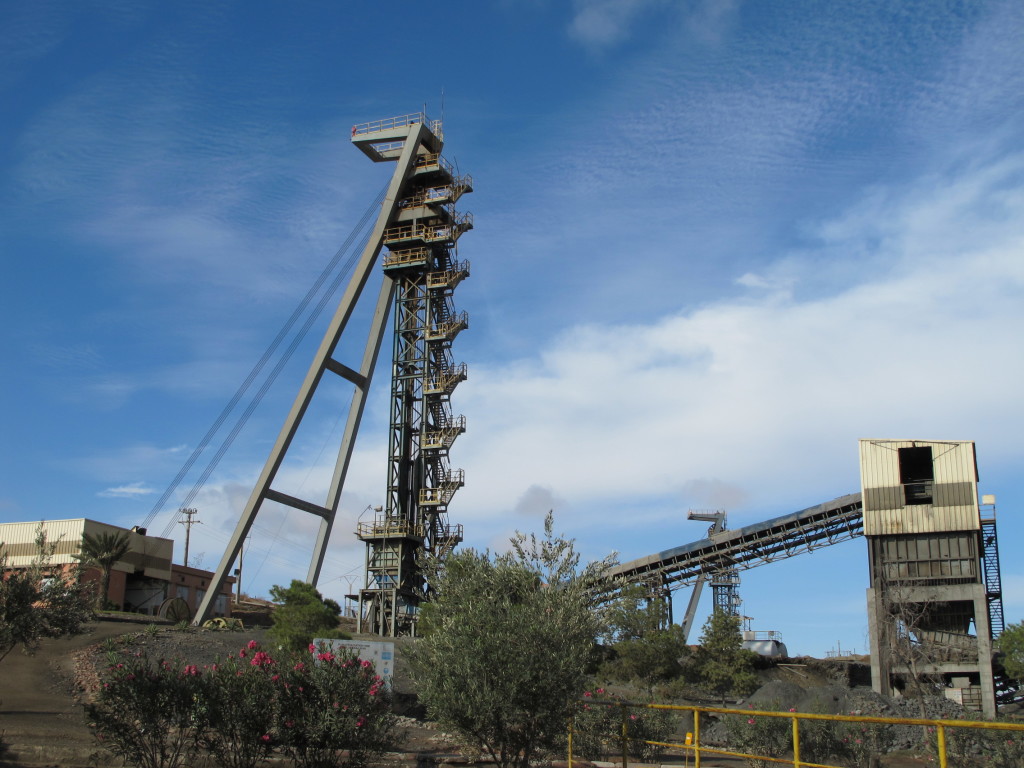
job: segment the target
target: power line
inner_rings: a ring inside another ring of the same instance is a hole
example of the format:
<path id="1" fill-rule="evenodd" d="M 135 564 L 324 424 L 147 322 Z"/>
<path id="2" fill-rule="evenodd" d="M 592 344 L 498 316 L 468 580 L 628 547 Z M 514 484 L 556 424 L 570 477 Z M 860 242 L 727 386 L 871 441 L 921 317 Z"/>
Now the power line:
<path id="1" fill-rule="evenodd" d="M 386 193 L 386 186 L 376 197 L 291 315 L 186 461 L 172 482 L 157 501 L 142 526 L 149 527 L 160 512 L 237 405 L 296 324 L 336 267 L 344 254 L 350 250 L 383 201 Z M 253 401 L 243 414 L 204 472 L 199 482 L 195 485 L 182 506 L 187 507 L 195 497 L 268 389 L 337 288 L 352 269 L 357 252 L 353 252 L 289 347 L 283 362 L 279 361 Z M 162 534 L 169 536 L 180 516 L 175 514 Z"/>

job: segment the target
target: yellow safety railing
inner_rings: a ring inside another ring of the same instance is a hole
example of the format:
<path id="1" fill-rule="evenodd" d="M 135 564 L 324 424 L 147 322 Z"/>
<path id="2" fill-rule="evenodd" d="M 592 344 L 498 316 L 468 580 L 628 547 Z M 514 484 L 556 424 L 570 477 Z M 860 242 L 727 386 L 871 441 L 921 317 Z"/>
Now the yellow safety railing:
<path id="1" fill-rule="evenodd" d="M 622 713 L 620 733 L 616 736 L 620 743 L 622 768 L 628 768 L 630 742 L 637 742 L 656 747 L 682 750 L 688 762 L 692 756 L 694 768 L 701 768 L 702 757 L 717 755 L 791 766 L 795 768 L 844 768 L 840 766 L 805 761 L 800 758 L 800 723 L 804 721 L 826 721 L 884 725 L 901 725 L 922 726 L 934 730 L 936 738 L 935 746 L 939 768 L 950 768 L 947 744 L 947 729 L 997 730 L 1022 734 L 1017 738 L 1024 738 L 1024 723 L 874 717 L 854 715 L 836 715 L 739 709 L 687 705 L 641 704 L 620 700 L 603 701 L 589 697 L 585 702 L 588 707 L 598 706 L 619 707 Z M 754 718 L 759 717 L 790 719 L 792 726 L 791 757 L 780 757 L 747 753 L 702 745 L 700 735 L 701 715 L 710 713 Z M 667 742 L 639 739 L 629 736 L 630 724 L 636 716 L 629 711 L 641 709 L 666 710 L 692 713 L 692 732 L 687 732 L 684 743 Z M 573 768 L 573 750 L 574 722 L 571 718 L 568 729 L 567 752 L 568 768 Z"/>

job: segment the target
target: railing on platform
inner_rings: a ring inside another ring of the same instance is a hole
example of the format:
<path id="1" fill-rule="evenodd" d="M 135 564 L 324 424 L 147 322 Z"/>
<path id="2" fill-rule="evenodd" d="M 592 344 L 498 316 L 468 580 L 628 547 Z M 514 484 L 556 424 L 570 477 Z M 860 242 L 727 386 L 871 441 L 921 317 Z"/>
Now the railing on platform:
<path id="1" fill-rule="evenodd" d="M 356 124 L 352 128 L 352 136 L 381 132 L 416 124 L 425 124 L 437 137 L 442 138 L 441 120 L 430 120 L 422 111 L 379 120 Z"/>
<path id="2" fill-rule="evenodd" d="M 998 765 L 1024 765 L 1024 723 L 1015 723 L 991 721 L 943 720 L 819 714 L 687 705 L 641 704 L 617 699 L 605 700 L 587 698 L 583 706 L 589 709 L 596 706 L 617 707 L 621 712 L 621 726 L 616 726 L 609 755 L 614 754 L 622 768 L 628 768 L 631 753 L 635 754 L 637 744 L 676 750 L 695 768 L 701 768 L 703 758 L 714 756 L 737 758 L 763 765 L 771 763 L 802 768 L 848 768 L 848 761 L 841 765 L 813 762 L 801 758 L 801 723 L 826 721 L 857 724 L 922 726 L 930 736 L 930 748 L 939 768 L 955 768 L 951 761 L 950 742 L 968 730 L 985 732 L 998 731 L 1015 734 L 1016 738 L 1001 737 L 993 739 L 994 749 L 1002 751 L 997 759 Z M 701 741 L 701 715 L 723 715 L 744 718 L 753 726 L 757 718 L 775 718 L 790 721 L 788 747 L 776 755 L 758 754 L 705 745 Z M 692 713 L 692 726 L 684 726 L 685 738 L 680 742 L 653 740 L 630 734 L 632 724 L 636 724 L 639 710 L 656 710 Z M 574 753 L 575 721 L 570 719 L 568 727 L 567 752 L 567 768 L 573 768 Z M 967 761 L 977 765 L 985 765 L 981 754 L 976 754 Z"/>

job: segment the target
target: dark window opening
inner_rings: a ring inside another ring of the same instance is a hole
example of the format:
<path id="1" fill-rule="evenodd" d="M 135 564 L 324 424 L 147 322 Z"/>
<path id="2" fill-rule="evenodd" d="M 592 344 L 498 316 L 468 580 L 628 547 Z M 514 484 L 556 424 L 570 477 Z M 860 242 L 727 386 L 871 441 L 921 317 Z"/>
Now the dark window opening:
<path id="1" fill-rule="evenodd" d="M 902 448 L 898 449 L 900 476 L 900 482 L 903 487 L 905 504 L 910 505 L 933 504 L 934 467 L 932 457 L 932 447 L 920 447 Z"/>

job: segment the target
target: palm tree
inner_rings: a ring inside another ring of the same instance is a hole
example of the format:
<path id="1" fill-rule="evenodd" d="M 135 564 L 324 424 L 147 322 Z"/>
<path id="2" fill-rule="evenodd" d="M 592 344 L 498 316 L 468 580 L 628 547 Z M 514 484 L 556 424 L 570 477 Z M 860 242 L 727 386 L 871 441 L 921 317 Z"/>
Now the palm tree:
<path id="1" fill-rule="evenodd" d="M 97 601 L 98 608 L 102 609 L 107 602 L 111 570 L 113 566 L 126 554 L 130 547 L 129 538 L 125 532 L 116 533 L 83 534 L 80 554 L 73 556 L 84 565 L 98 567 L 101 571 L 101 589 Z"/>

